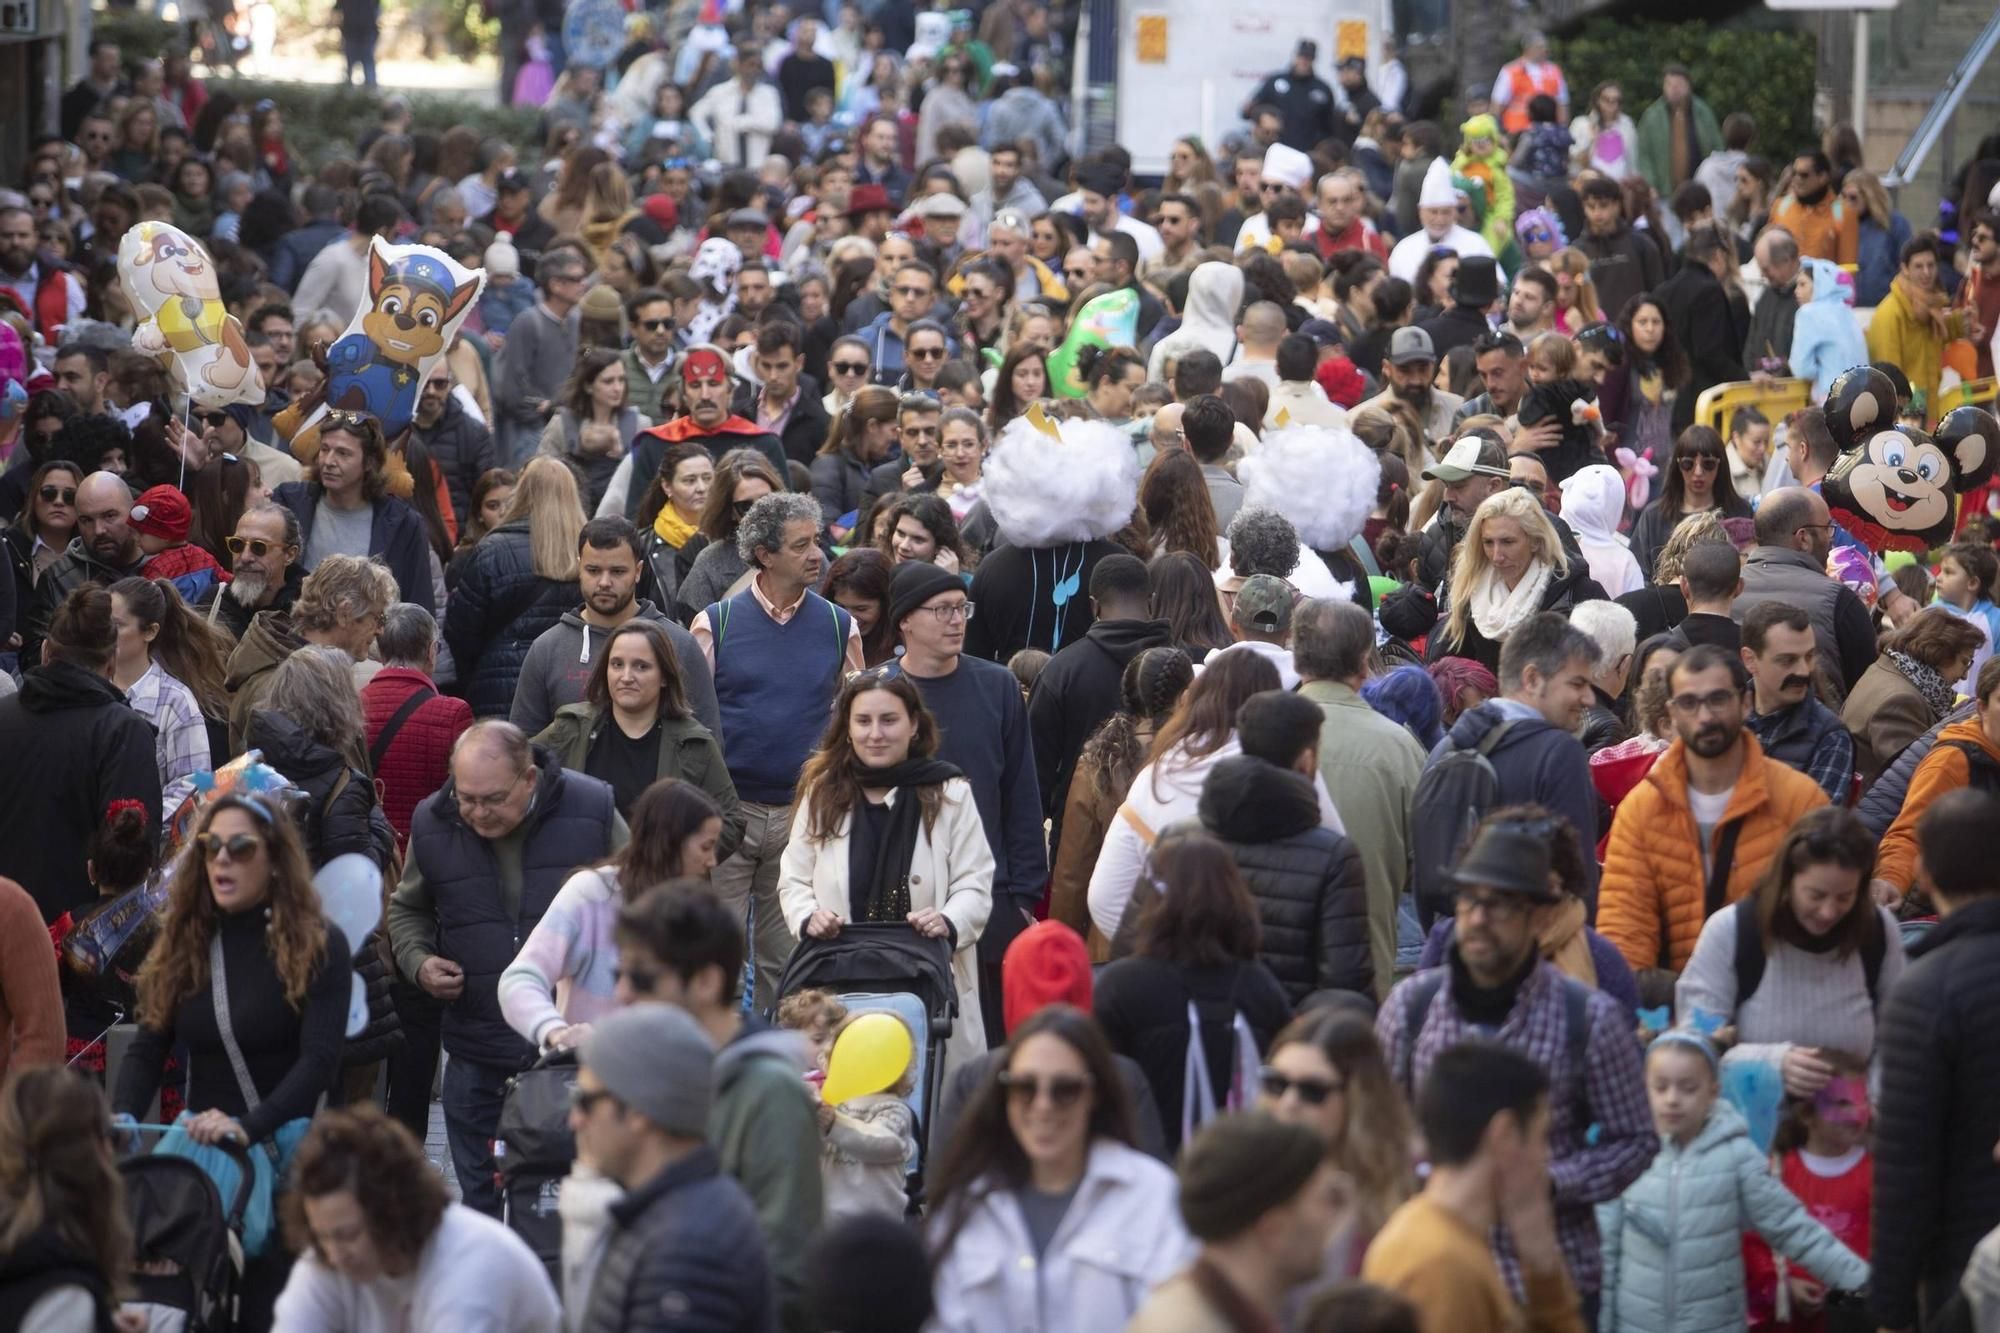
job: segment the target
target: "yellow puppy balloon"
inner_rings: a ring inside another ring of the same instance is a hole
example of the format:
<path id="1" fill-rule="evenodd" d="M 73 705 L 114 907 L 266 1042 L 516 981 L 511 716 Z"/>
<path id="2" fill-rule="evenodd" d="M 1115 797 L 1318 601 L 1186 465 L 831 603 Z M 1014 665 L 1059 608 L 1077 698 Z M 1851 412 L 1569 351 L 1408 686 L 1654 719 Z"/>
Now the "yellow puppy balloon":
<path id="1" fill-rule="evenodd" d="M 868 1012 L 858 1016 L 842 1028 L 829 1055 L 827 1075 L 821 1091 L 822 1100 L 831 1106 L 897 1086 L 911 1062 L 914 1047 L 910 1031 L 900 1019 L 889 1012 Z"/>
<path id="2" fill-rule="evenodd" d="M 146 316 L 133 332 L 133 350 L 158 358 L 199 407 L 214 409 L 236 402 L 261 404 L 265 392 L 251 358 L 242 327 L 221 300 L 215 267 L 206 251 L 188 235 L 169 224 L 150 220 L 137 223 L 121 239 L 118 262 L 121 286 L 132 305 Z"/>

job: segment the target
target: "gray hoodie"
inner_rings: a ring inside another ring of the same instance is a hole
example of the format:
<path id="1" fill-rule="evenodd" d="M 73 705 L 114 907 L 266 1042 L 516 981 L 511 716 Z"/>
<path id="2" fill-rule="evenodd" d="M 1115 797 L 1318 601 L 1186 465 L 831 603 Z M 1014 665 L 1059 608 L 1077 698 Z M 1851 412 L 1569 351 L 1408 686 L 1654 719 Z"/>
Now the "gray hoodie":
<path id="1" fill-rule="evenodd" d="M 541 634 L 529 649 L 516 684 L 509 720 L 531 737 L 540 733 L 553 719 L 558 708 L 582 701 L 589 677 L 604 646 L 607 630 L 585 624 L 579 611 L 565 612 L 558 624 Z M 712 671 L 690 632 L 664 615 L 649 599 L 637 602 L 636 616 L 661 624 L 673 646 L 683 689 L 695 717 L 721 743 L 720 717 Z"/>

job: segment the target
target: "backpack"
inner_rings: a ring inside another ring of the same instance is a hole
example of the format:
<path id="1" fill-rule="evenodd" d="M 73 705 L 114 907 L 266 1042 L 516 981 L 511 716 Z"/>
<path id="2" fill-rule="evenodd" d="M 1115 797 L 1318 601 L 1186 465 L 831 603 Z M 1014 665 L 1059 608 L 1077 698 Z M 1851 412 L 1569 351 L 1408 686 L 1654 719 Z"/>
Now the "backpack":
<path id="1" fill-rule="evenodd" d="M 1739 1012 L 1761 983 L 1767 957 L 1755 900 L 1753 895 L 1740 900 L 1734 905 L 1736 937 L 1734 956 L 1734 969 L 1736 984 L 1736 1007 Z M 1878 931 L 1864 942 L 1860 951 L 1871 1008 L 1879 1015 L 1879 982 L 1881 969 L 1886 953 L 1886 932 Z M 2000 777 L 2000 767 L 1996 767 L 1996 775 Z"/>
<path id="2" fill-rule="evenodd" d="M 1490 729 L 1472 749 L 1450 745 L 1421 775 L 1414 794 L 1411 827 L 1422 832 L 1416 840 L 1412 878 L 1413 895 L 1426 931 L 1436 918 L 1451 912 L 1455 889 L 1446 875 L 1468 845 L 1481 818 L 1499 802 L 1499 779 L 1490 757 L 1514 727 L 1514 720 L 1504 721 Z"/>
<path id="3" fill-rule="evenodd" d="M 1449 966 L 1441 966 L 1411 977 L 1403 996 L 1403 1024 L 1392 1070 L 1408 1103 L 1415 1101 L 1414 1066 L 1417 1043 L 1430 1008 L 1449 977 Z M 1586 1091 L 1586 1066 L 1590 1027 L 1588 1004 L 1593 988 L 1564 974 L 1565 1046 L 1574 1083 L 1569 1094 L 1575 1108 L 1579 1134 L 1591 1124 Z"/>
<path id="4" fill-rule="evenodd" d="M 1939 744 L 1955 749 L 1965 756 L 1968 767 L 1968 784 L 1972 789 L 1992 794 L 2000 794 L 2000 766 L 1987 751 L 1974 742 L 1955 739 L 1941 740 Z"/>
<path id="5" fill-rule="evenodd" d="M 1192 998 L 1187 1002 L 1188 1042 L 1185 1056 L 1182 1116 L 1182 1142 L 1188 1142 L 1198 1128 L 1215 1118 L 1220 1111 L 1239 1111 L 1254 1101 L 1260 1060 L 1257 1041 L 1245 1017 L 1233 1004 L 1228 1006 L 1231 1022 L 1231 1082 L 1219 1103 L 1215 1093 L 1202 1034 L 1202 1002 Z"/>

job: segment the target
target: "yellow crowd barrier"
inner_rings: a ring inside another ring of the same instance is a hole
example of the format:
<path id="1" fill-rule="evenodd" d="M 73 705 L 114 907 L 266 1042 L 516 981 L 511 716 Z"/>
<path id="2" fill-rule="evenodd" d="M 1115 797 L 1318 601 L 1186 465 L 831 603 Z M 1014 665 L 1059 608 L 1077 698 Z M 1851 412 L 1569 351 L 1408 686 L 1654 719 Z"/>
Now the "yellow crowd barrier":
<path id="1" fill-rule="evenodd" d="M 1784 378 L 1765 381 L 1742 381 L 1716 385 L 1702 392 L 1697 400 L 1694 417 L 1696 422 L 1711 427 L 1726 439 L 1728 435 L 1728 424 L 1735 411 L 1744 407 L 1755 407 L 1774 424 L 1793 412 L 1812 405 L 1811 381 L 1797 378 Z"/>

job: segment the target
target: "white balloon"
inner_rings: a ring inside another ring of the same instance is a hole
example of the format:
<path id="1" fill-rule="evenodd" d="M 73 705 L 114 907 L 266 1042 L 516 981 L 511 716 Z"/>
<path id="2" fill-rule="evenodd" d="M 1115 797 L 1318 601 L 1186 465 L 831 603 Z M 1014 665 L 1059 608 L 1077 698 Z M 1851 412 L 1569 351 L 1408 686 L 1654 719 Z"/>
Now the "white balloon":
<path id="1" fill-rule="evenodd" d="M 348 853 L 330 860 L 314 875 L 314 884 L 321 899 L 323 912 L 342 932 L 352 952 L 358 953 L 363 943 L 381 920 L 383 879 L 381 871 L 371 859 L 358 853 Z"/>

